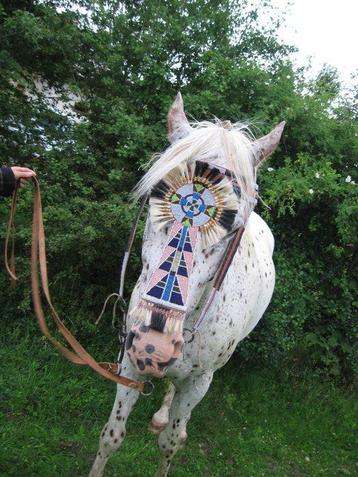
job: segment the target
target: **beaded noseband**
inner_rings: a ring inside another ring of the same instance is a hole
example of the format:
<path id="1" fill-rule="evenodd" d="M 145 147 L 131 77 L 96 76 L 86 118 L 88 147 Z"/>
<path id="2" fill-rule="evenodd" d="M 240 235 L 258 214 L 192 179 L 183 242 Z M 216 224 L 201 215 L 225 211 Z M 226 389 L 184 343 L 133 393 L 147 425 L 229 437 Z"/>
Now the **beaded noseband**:
<path id="1" fill-rule="evenodd" d="M 193 269 L 193 260 L 195 249 L 200 242 L 203 249 L 207 248 L 217 243 L 232 230 L 238 209 L 241 192 L 231 172 L 226 169 L 213 164 L 195 161 L 174 169 L 152 189 L 149 200 L 150 204 L 150 217 L 155 230 L 159 231 L 165 225 L 171 224 L 169 236 L 158 263 L 138 304 L 130 313 L 135 322 L 127 338 L 126 351 L 139 373 L 148 373 L 160 377 L 164 375 L 168 367 L 181 355 L 184 342 L 183 335 L 183 325 L 187 310 L 187 303 L 190 277 Z M 199 318 L 190 332 L 192 341 L 219 289 L 239 245 L 244 229 L 243 225 L 236 230 L 225 253 L 224 259 L 217 273 L 211 292 Z M 170 340 L 164 338 L 163 334 L 169 336 Z M 163 338 L 168 342 L 163 346 Z"/>

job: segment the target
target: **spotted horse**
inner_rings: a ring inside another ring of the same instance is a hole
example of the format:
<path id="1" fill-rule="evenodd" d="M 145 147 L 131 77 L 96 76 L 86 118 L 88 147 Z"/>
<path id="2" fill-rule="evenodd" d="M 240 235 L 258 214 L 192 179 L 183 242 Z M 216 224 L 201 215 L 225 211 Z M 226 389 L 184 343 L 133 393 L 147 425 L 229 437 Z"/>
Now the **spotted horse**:
<path id="1" fill-rule="evenodd" d="M 168 136 L 171 146 L 158 156 L 134 190 L 136 197 L 149 196 L 149 210 L 144 233 L 142 252 L 143 269 L 132 293 L 128 312 L 126 349 L 120 375 L 136 381 L 144 381 L 152 377 L 168 377 L 170 384 L 161 408 L 153 416 L 150 429 L 159 435 L 160 462 L 156 477 L 167 477 L 171 462 L 178 450 L 183 447 L 187 437 L 187 425 L 192 411 L 205 395 L 208 390 L 215 371 L 226 364 L 240 341 L 248 335 L 261 318 L 271 299 L 275 281 L 275 271 L 272 259 L 274 241 L 271 231 L 262 218 L 253 211 L 257 200 L 256 174 L 259 167 L 278 145 L 285 123 L 280 123 L 267 135 L 255 140 L 243 125 L 226 121 L 188 123 L 185 112 L 180 92 L 168 112 Z M 113 410 L 100 435 L 99 449 L 89 477 L 102 477 L 108 459 L 120 446 L 126 434 L 126 421 L 140 394 L 137 390 L 118 385 Z"/>

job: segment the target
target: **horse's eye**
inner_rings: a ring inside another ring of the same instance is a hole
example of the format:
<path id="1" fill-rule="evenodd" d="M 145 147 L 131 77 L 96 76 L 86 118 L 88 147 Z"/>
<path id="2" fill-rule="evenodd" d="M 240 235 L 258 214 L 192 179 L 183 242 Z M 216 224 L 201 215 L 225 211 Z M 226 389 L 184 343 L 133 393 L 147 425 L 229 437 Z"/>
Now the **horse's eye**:
<path id="1" fill-rule="evenodd" d="M 241 196 L 241 189 L 239 185 L 235 182 L 233 182 L 233 188 L 234 192 L 239 199 Z"/>

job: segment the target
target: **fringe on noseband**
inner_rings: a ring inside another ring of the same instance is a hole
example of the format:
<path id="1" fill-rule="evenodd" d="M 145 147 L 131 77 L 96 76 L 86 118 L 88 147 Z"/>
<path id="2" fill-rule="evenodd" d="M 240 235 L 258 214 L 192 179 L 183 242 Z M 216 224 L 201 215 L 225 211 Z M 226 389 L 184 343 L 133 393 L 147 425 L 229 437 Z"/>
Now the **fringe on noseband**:
<path id="1" fill-rule="evenodd" d="M 184 312 L 163 307 L 147 301 L 148 300 L 141 299 L 138 305 L 130 312 L 130 316 L 134 318 L 136 324 L 140 323 L 151 329 L 168 334 L 181 333 L 183 332 L 183 324 L 185 316 Z"/>

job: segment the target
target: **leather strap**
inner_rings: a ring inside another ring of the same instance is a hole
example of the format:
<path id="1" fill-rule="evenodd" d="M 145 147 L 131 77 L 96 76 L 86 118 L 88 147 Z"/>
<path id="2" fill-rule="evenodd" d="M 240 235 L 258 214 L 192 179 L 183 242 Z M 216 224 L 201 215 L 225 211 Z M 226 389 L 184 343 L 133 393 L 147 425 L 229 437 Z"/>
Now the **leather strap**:
<path id="1" fill-rule="evenodd" d="M 213 287 L 217 290 L 219 290 L 223 282 L 228 270 L 229 269 L 236 252 L 241 242 L 241 239 L 245 229 L 245 228 L 242 224 L 237 230 L 234 236 L 228 245 L 224 256 L 220 266 L 217 272 L 214 280 Z"/>
<path id="2" fill-rule="evenodd" d="M 242 236 L 245 229 L 244 224 L 237 229 L 234 236 L 230 241 L 227 247 L 222 261 L 220 266 L 215 275 L 213 285 L 211 290 L 206 301 L 198 318 L 195 322 L 191 331 L 192 335 L 192 339 L 188 342 L 191 342 L 195 333 L 196 333 L 203 322 L 208 311 L 212 304 L 217 293 L 220 289 L 223 282 L 229 269 L 236 252 L 241 242 Z"/>
<path id="3" fill-rule="evenodd" d="M 17 191 L 16 187 L 13 193 L 9 217 L 7 227 L 7 231 L 5 239 L 5 266 L 7 271 L 11 278 L 12 286 L 15 286 L 17 279 L 15 269 L 15 258 L 14 247 L 15 223 L 16 205 Z M 9 243 L 11 239 L 11 255 L 9 259 Z"/>
<path id="4" fill-rule="evenodd" d="M 32 245 L 31 250 L 31 272 L 32 292 L 34 308 L 39 325 L 42 332 L 58 350 L 62 354 L 71 362 L 80 365 L 86 365 L 90 367 L 102 376 L 116 383 L 124 385 L 141 392 L 144 390 L 144 383 L 140 382 L 118 375 L 120 368 L 119 363 L 98 362 L 91 356 L 72 334 L 64 324 L 60 318 L 52 302 L 48 284 L 48 278 L 46 258 L 45 235 L 43 221 L 40 186 L 37 178 L 32 178 L 35 188 L 33 214 Z M 56 324 L 58 329 L 72 349 L 67 348 L 53 337 L 48 329 L 42 305 L 41 296 L 40 292 L 41 287 L 53 319 Z M 12 280 L 16 280 L 14 263 L 9 263 L 8 256 L 8 248 L 11 232 L 13 230 L 16 205 L 16 193 L 14 193 L 12 203 L 5 246 L 5 260 L 6 268 L 10 275 Z M 39 273 L 41 280 L 41 285 L 39 279 Z"/>
<path id="5" fill-rule="evenodd" d="M 118 293 L 122 300 L 124 301 L 123 294 L 124 294 L 124 290 L 125 276 L 129 258 L 130 256 L 134 241 L 138 225 L 145 206 L 148 199 L 147 195 L 142 197 L 138 211 L 135 219 L 131 229 L 127 244 L 124 254 L 123 259 L 120 270 L 120 277 Z"/>

